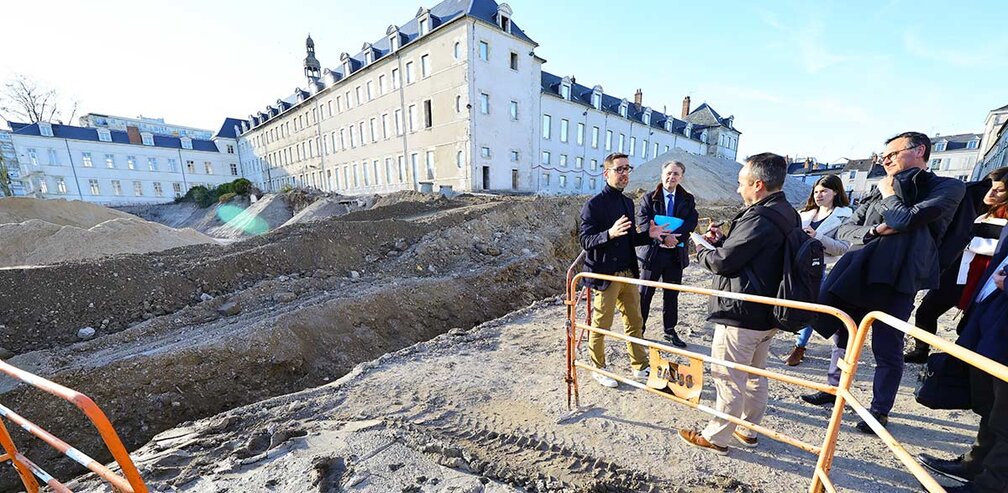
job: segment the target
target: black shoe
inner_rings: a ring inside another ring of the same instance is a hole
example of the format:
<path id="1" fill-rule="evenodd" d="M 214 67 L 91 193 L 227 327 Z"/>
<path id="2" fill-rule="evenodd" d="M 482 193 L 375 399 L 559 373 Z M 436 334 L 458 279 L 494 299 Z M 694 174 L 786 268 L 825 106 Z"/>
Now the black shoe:
<path id="1" fill-rule="evenodd" d="M 917 455 L 917 460 L 926 468 L 930 470 L 946 477 L 963 483 L 967 483 L 973 479 L 973 474 L 970 473 L 963 462 L 964 457 L 960 456 L 952 460 L 942 459 L 924 453 Z"/>
<path id="2" fill-rule="evenodd" d="M 820 406 L 830 404 L 834 404 L 836 397 L 833 395 L 822 391 L 811 394 L 800 395 L 800 398 L 804 401 L 810 404 Z"/>
<path id="3" fill-rule="evenodd" d="M 973 493 L 976 491 L 972 488 L 971 483 L 964 483 L 964 484 L 953 486 L 944 487 L 946 493 Z"/>
<path id="4" fill-rule="evenodd" d="M 923 364 L 927 362 L 930 348 L 926 345 L 918 345 L 911 351 L 904 355 L 904 362 L 906 363 Z"/>
<path id="5" fill-rule="evenodd" d="M 674 332 L 664 332 L 664 339 L 669 342 L 674 346 L 680 348 L 686 348 L 687 344 Z"/>
<path id="6" fill-rule="evenodd" d="M 886 427 L 888 420 L 887 415 L 882 414 L 878 412 L 869 410 L 872 416 L 884 427 Z M 864 421 L 860 421 L 856 426 L 857 429 L 863 433 L 870 434 L 875 434 L 874 430 L 871 429 L 868 424 Z"/>

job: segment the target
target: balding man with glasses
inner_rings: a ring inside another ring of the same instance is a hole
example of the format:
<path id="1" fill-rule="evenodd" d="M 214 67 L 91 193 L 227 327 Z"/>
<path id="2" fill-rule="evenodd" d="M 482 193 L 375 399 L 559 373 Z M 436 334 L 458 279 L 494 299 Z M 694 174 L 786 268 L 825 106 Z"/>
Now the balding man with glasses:
<path id="1" fill-rule="evenodd" d="M 881 159 L 886 175 L 863 201 L 851 217 L 838 228 L 837 238 L 852 244 L 851 250 L 838 262 L 825 281 L 820 296 L 820 302 L 844 310 L 857 321 L 873 310 L 883 311 L 901 320 L 908 320 L 918 290 L 937 288 L 939 279 L 939 246 L 965 192 L 965 185 L 956 179 L 937 176 L 926 168 L 931 150 L 931 140 L 920 132 L 905 132 L 888 139 Z M 873 398 L 869 411 L 885 427 L 903 375 L 904 334 L 891 326 L 876 321 L 870 331 L 876 366 L 873 382 Z M 833 317 L 820 317 L 815 326 L 816 331 L 827 337 L 835 335 L 828 380 L 831 385 L 838 385 L 840 376 L 838 361 L 844 357 L 848 336 L 846 329 Z M 817 405 L 832 404 L 835 397 L 827 392 L 801 396 L 806 402 Z M 856 428 L 865 433 L 873 433 L 868 424 L 861 420 Z"/>
<path id="2" fill-rule="evenodd" d="M 587 254 L 583 271 L 588 272 L 634 278 L 639 276 L 635 247 L 652 243 L 652 239 L 661 241 L 668 232 L 651 221 L 647 228 L 639 233 L 634 224 L 634 202 L 623 194 L 632 170 L 627 154 L 613 153 L 606 157 L 603 163 L 603 174 L 606 184 L 603 190 L 585 203 L 582 209 L 579 236 L 580 244 Z M 592 308 L 592 326 L 610 330 L 616 309 L 622 313 L 625 335 L 641 338 L 643 325 L 639 291 L 635 285 L 586 278 L 584 283 L 593 289 Z M 649 366 L 644 348 L 638 344 L 626 343 L 634 378 L 647 379 L 649 372 Z M 592 332 L 588 337 L 592 363 L 598 368 L 606 368 L 604 336 Z M 601 374 L 593 373 L 594 379 L 603 386 L 613 388 L 618 386 L 618 381 Z"/>

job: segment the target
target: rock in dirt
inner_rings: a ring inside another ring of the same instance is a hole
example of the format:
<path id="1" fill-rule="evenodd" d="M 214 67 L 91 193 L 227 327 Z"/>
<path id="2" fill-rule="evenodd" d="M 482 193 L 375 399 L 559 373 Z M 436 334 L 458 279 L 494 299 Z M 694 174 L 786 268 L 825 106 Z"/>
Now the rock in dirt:
<path id="1" fill-rule="evenodd" d="M 294 301 L 297 297 L 293 292 L 283 291 L 284 292 L 279 292 L 275 294 L 273 298 L 276 302 L 283 303 L 289 303 Z"/>
<path id="2" fill-rule="evenodd" d="M 200 301 L 205 302 L 213 300 L 213 296 L 210 295 L 206 293 L 201 293 L 200 296 Z"/>
<path id="3" fill-rule="evenodd" d="M 232 316 L 236 315 L 241 312 L 242 307 L 238 300 L 229 300 L 219 307 L 217 308 L 217 312 L 222 315 L 227 316 Z"/>
<path id="4" fill-rule="evenodd" d="M 90 339 L 95 336 L 96 331 L 93 327 L 87 326 L 89 327 L 84 327 L 78 330 L 77 335 L 79 339 L 85 340 Z"/>

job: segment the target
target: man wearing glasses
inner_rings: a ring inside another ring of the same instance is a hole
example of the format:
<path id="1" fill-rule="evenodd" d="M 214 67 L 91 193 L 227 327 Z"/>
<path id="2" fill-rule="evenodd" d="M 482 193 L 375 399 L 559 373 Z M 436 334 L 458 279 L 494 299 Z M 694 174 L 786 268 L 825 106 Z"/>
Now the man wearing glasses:
<path id="1" fill-rule="evenodd" d="M 857 321 L 870 311 L 879 310 L 902 320 L 909 319 L 918 290 L 937 288 L 939 279 L 938 247 L 965 192 L 965 185 L 957 179 L 940 177 L 926 170 L 932 143 L 926 135 L 916 132 L 905 132 L 889 139 L 881 159 L 886 175 L 852 215 L 838 228 L 837 239 L 851 243 L 852 248 L 837 264 L 824 282 L 819 301 L 845 311 Z M 904 334 L 894 328 L 877 321 L 870 332 L 876 365 L 873 383 L 873 398 L 869 411 L 884 426 L 895 399 L 903 371 Z M 821 317 L 815 325 L 816 331 L 827 337 L 835 335 L 828 380 L 831 385 L 838 385 L 840 376 L 838 361 L 844 357 L 848 336 L 846 329 L 834 317 Z M 816 405 L 833 404 L 835 397 L 829 393 L 820 392 L 802 396 L 806 402 Z M 857 423 L 857 429 L 865 433 L 874 433 L 865 421 Z"/>
<path id="2" fill-rule="evenodd" d="M 632 170 L 627 154 L 613 153 L 606 157 L 603 163 L 603 175 L 606 185 L 602 191 L 587 201 L 582 208 L 579 236 L 580 244 L 587 254 L 584 264 L 584 271 L 602 274 L 634 278 L 639 277 L 635 246 L 650 244 L 652 239 L 660 241 L 667 232 L 652 221 L 645 230 L 638 232 L 634 224 L 634 205 L 632 200 L 623 194 Z M 635 285 L 587 278 L 584 283 L 593 289 L 592 308 L 592 326 L 608 330 L 612 324 L 616 308 L 622 313 L 625 335 L 641 338 L 643 325 L 639 292 Z M 650 371 L 646 354 L 642 346 L 627 342 L 634 378 L 646 379 Z M 592 331 L 588 337 L 592 363 L 598 368 L 606 368 L 604 337 Z M 613 388 L 618 387 L 618 382 L 612 378 L 593 372 L 594 379 L 603 386 Z"/>

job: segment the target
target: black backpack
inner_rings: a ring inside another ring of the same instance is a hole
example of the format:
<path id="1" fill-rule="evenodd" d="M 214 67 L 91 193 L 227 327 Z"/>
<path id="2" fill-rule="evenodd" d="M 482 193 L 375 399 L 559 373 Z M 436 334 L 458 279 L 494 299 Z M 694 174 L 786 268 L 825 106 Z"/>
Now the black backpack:
<path id="1" fill-rule="evenodd" d="M 811 237 L 798 225 L 794 224 L 780 213 L 767 207 L 757 206 L 756 212 L 772 221 L 785 235 L 784 250 L 783 277 L 777 292 L 778 299 L 816 303 L 819 296 L 825 265 L 824 247 L 820 241 Z M 778 306 L 774 306 L 771 315 L 772 324 L 782 330 L 794 333 L 812 324 L 818 314 L 814 312 Z"/>

